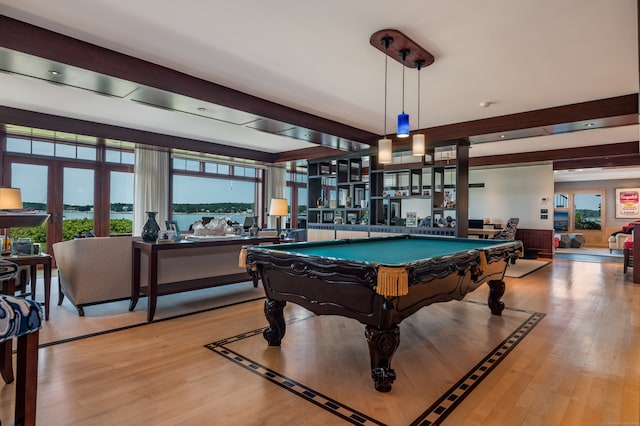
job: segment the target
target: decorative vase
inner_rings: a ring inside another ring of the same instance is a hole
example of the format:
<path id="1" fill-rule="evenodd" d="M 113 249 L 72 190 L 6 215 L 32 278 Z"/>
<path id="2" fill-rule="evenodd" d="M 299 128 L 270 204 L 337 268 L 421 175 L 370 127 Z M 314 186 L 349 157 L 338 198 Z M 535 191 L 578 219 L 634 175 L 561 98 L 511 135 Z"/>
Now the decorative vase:
<path id="1" fill-rule="evenodd" d="M 157 240 L 160 227 L 156 221 L 155 217 L 158 212 L 146 212 L 148 217 L 147 221 L 143 227 L 142 232 L 142 237 L 143 241 L 150 242 L 154 242 Z"/>
<path id="2" fill-rule="evenodd" d="M 253 216 L 253 223 L 249 230 L 249 235 L 252 237 L 257 237 L 258 235 L 259 230 L 258 223 L 258 216 Z"/>

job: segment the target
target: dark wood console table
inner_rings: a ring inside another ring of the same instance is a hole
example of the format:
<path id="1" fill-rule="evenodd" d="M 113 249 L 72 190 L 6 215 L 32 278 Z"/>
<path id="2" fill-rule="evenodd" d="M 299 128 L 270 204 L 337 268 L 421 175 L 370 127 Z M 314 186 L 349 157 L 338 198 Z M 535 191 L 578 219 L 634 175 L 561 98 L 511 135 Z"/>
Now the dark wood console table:
<path id="1" fill-rule="evenodd" d="M 246 271 L 238 267 L 238 263 L 241 247 L 247 245 L 255 245 L 280 242 L 279 237 L 253 237 L 194 242 L 190 241 L 182 241 L 170 244 L 159 244 L 140 241 L 133 241 L 132 254 L 132 282 L 130 311 L 134 310 L 140 295 L 148 296 L 147 320 L 152 321 L 155 313 L 158 296 L 213 287 L 246 281 L 250 279 Z M 200 265 L 202 270 L 194 272 L 186 263 L 190 261 L 197 261 L 197 257 L 201 257 L 205 261 Z M 185 267 L 180 272 L 171 267 L 171 262 L 179 267 Z M 223 263 L 219 263 L 218 256 L 225 256 Z M 143 260 L 147 262 L 144 270 Z M 216 269 L 220 269 L 222 273 L 217 273 Z M 142 276 L 146 271 L 146 277 Z"/>

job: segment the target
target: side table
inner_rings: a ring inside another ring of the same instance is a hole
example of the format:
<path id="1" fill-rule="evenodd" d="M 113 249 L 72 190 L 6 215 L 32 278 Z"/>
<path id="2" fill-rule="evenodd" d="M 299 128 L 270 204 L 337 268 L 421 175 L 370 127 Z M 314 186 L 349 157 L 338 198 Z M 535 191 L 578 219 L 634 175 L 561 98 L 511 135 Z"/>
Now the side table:
<path id="1" fill-rule="evenodd" d="M 52 258 L 50 254 L 42 253 L 37 255 L 19 255 L 2 256 L 2 259 L 7 260 L 21 266 L 30 266 L 31 290 L 31 295 L 32 299 L 35 299 L 35 292 L 37 280 L 37 265 L 43 265 L 44 273 L 44 296 L 45 320 L 49 320 L 51 281 Z"/>

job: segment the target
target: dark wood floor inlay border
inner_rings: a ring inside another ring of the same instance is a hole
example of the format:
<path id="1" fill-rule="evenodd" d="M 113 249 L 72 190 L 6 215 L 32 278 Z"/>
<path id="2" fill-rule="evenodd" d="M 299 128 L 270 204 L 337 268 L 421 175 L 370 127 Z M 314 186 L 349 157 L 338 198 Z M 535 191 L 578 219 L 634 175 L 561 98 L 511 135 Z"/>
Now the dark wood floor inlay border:
<path id="1" fill-rule="evenodd" d="M 506 308 L 505 309 L 529 314 L 530 316 L 484 358 L 410 424 L 414 426 L 424 426 L 440 424 L 495 368 L 533 329 L 547 314 L 520 309 Z M 205 347 L 232 362 L 277 385 L 351 423 L 358 425 L 385 425 L 385 423 L 370 417 L 300 383 L 260 364 L 225 346 L 234 342 L 261 335 L 266 327 L 226 338 L 206 345 Z M 304 318 L 288 322 L 287 325 L 308 319 Z M 484 305 L 484 303 L 472 301 L 465 302 Z"/>
<path id="2" fill-rule="evenodd" d="M 299 396 L 355 425 L 377 425 L 381 426 L 385 424 L 380 422 L 306 386 L 294 380 L 264 366 L 218 343 L 224 341 L 220 341 L 205 345 L 205 347 L 273 383 Z M 233 337 L 225 340 L 229 342 L 236 341 L 262 333 L 266 328 L 242 334 L 240 338 Z"/>
<path id="3" fill-rule="evenodd" d="M 438 424 L 446 418 L 462 401 L 506 356 L 545 316 L 543 313 L 533 312 L 529 318 L 521 325 L 470 371 L 446 392 L 412 423 L 412 426 L 428 426 Z M 522 312 L 527 311 L 518 310 Z"/>

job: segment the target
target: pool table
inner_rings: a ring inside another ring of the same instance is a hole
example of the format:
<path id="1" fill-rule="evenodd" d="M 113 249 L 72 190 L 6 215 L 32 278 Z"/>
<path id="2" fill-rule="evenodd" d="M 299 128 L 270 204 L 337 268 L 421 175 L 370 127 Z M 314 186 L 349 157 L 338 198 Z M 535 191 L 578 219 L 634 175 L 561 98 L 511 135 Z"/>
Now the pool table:
<path id="1" fill-rule="evenodd" d="M 264 310 L 269 326 L 263 334 L 270 346 L 279 346 L 285 334 L 285 324 L 283 309 L 287 301 L 295 303 L 319 315 L 338 315 L 354 319 L 365 325 L 365 334 L 369 347 L 372 376 L 376 391 L 389 392 L 396 374 L 389 364 L 399 344 L 399 323 L 423 307 L 438 302 L 463 299 L 465 295 L 487 282 L 490 288 L 488 304 L 492 314 L 500 316 L 505 304 L 500 300 L 505 290 L 503 278 L 509 262 L 514 262 L 523 250 L 522 242 L 405 235 L 397 236 L 287 244 L 275 246 L 248 246 L 243 248 L 240 258 L 241 267 L 245 265 L 255 284 L 261 279 L 266 296 Z"/>

